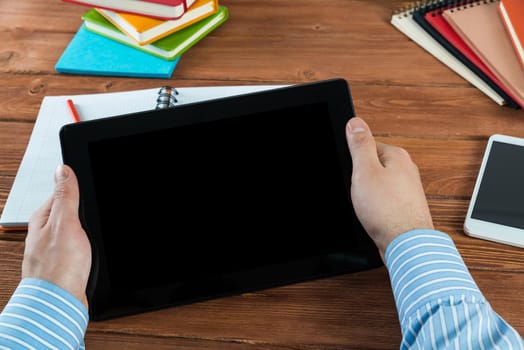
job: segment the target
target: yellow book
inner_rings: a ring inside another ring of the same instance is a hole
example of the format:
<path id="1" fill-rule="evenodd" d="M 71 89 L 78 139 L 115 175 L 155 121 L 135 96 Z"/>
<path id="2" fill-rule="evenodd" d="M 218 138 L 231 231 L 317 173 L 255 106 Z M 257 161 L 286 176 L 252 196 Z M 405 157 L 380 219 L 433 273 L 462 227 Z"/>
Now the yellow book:
<path id="1" fill-rule="evenodd" d="M 97 8 L 96 10 L 109 21 L 124 33 L 135 41 L 140 45 L 147 45 L 177 31 L 201 20 L 217 12 L 218 10 L 218 0 L 196 0 L 194 4 L 189 8 L 185 14 L 178 19 L 174 20 L 161 20 L 154 18 L 126 13 L 121 13 L 105 9 Z"/>

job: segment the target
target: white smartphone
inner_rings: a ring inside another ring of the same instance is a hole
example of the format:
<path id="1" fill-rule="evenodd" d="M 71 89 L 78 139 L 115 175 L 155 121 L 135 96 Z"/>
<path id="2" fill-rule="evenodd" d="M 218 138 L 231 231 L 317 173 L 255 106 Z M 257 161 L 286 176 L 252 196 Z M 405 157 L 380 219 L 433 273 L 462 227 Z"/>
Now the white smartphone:
<path id="1" fill-rule="evenodd" d="M 524 248 L 524 138 L 495 134 L 489 138 L 464 223 L 464 230 L 466 235 Z"/>

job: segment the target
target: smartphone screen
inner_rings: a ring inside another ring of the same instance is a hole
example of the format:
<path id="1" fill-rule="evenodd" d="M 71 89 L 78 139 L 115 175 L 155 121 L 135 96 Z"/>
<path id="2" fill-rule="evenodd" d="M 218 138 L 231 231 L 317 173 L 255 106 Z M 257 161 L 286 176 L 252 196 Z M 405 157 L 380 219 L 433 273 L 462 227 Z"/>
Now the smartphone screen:
<path id="1" fill-rule="evenodd" d="M 475 203 L 471 215 L 472 218 L 517 228 L 524 229 L 524 146 L 501 142 L 497 141 L 493 141 L 489 155 L 487 160 Z"/>

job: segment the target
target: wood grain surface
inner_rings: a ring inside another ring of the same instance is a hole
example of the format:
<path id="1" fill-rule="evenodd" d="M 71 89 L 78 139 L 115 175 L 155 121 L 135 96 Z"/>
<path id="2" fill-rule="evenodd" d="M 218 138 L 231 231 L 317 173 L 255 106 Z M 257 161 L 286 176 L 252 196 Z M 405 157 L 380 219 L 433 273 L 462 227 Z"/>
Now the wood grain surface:
<path id="1" fill-rule="evenodd" d="M 0 0 L 0 206 L 2 210 L 27 144 L 43 96 L 121 91 L 170 85 L 195 86 L 294 83 L 341 77 L 349 82 L 357 115 L 365 118 L 380 141 L 404 147 L 418 165 L 437 229 L 450 233 L 479 286 L 498 313 L 524 334 L 524 250 L 465 236 L 462 226 L 487 139 L 491 134 L 498 133 L 524 137 L 524 112 L 498 105 L 406 37 L 389 23 L 393 11 L 406 1 L 312 0 L 290 1 L 220 0 L 231 11 L 228 21 L 184 54 L 170 80 L 65 75 L 54 72 L 55 63 L 81 24 L 81 16 L 87 8 L 57 0 L 46 1 L 32 0 L 14 1 Z M 266 349 L 398 349 L 400 340 L 399 325 L 386 269 L 381 269 L 317 280 L 101 322 L 90 323 L 86 337 L 87 349 Z M 0 309 L 6 304 L 19 281 L 25 233 L 0 233 Z"/>

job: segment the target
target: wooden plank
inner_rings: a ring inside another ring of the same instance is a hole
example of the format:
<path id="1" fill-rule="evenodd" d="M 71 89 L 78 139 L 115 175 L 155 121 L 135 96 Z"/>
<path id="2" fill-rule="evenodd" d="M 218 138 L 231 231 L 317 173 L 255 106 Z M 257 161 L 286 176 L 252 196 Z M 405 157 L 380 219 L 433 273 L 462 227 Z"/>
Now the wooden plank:
<path id="1" fill-rule="evenodd" d="M 260 41 L 259 36 L 226 36 L 220 32 L 222 28 L 218 28 L 215 32 L 209 35 L 197 45 L 185 53 L 175 71 L 173 78 L 178 79 L 182 78 L 221 79 L 225 70 L 230 78 L 241 80 L 311 81 L 350 74 L 352 82 L 369 81 L 370 74 L 379 71 L 381 75 L 375 75 L 374 80 L 381 83 L 413 85 L 417 83 L 406 66 L 418 64 L 428 66 L 423 77 L 418 77 L 424 84 L 433 85 L 452 84 L 466 86 L 466 82 L 455 74 L 451 74 L 445 66 L 435 61 L 433 57 L 417 48 L 410 50 L 411 45 L 398 45 L 387 50 L 387 55 L 396 59 L 386 61 L 383 57 L 384 51 L 376 46 L 366 49 L 365 42 L 355 39 L 333 37 L 331 42 L 315 41 L 313 37 L 285 37 L 276 39 L 269 36 L 268 45 L 245 46 L 245 42 Z M 0 32 L 0 40 L 11 50 L 0 55 L 0 72 L 15 73 L 55 74 L 54 65 L 74 35 L 68 33 L 19 31 L 14 34 L 10 32 Z M 276 57 L 279 57 L 279 65 L 270 64 Z M 220 57 L 220 59 L 210 64 L 210 57 Z M 390 37 L 383 42 L 394 40 Z M 317 55 L 324 51 L 326 55 Z"/>
<path id="2" fill-rule="evenodd" d="M 263 342 L 221 339 L 217 340 L 213 339 L 177 337 L 155 337 L 130 334 L 98 332 L 89 330 L 85 336 L 86 348 L 93 350 L 119 349 L 134 350 L 141 350 L 146 348 L 160 350 L 170 350 L 174 349 L 181 350 L 190 350 L 210 348 L 211 349 L 234 350 L 267 350 L 272 349 L 289 350 L 294 348 L 277 344 L 269 344 Z"/>
<path id="3" fill-rule="evenodd" d="M 487 139 L 493 132 L 524 137 L 524 123 L 519 122 L 524 116 L 524 111 L 499 106 L 475 89 L 459 89 L 452 87 L 420 87 L 369 85 L 364 84 L 350 84 L 356 114 L 366 119 L 376 135 L 387 136 L 395 135 L 421 138 L 460 139 L 468 138 L 479 139 Z M 5 74 L 0 82 L 0 122 L 7 121 L 34 122 L 44 96 L 112 92 L 157 87 L 164 85 L 187 86 L 208 86 L 294 83 L 296 81 L 268 81 L 262 82 L 251 80 L 247 81 L 237 80 L 197 80 L 119 79 L 108 77 L 97 77 L 79 76 L 74 78 L 63 75 L 41 75 L 37 77 L 28 75 Z M 351 73 L 342 77 L 351 80 Z"/>
<path id="4" fill-rule="evenodd" d="M 335 1 L 318 6 L 316 0 L 304 0 L 298 5 L 294 3 L 285 4 L 277 1 L 253 8 L 257 3 L 252 1 L 240 2 L 226 1 L 222 3 L 230 8 L 231 16 L 226 23 L 185 53 L 174 73 L 174 79 L 189 78 L 223 79 L 226 71 L 229 78 L 244 80 L 308 81 L 339 76 L 351 76 L 351 82 L 379 82 L 383 84 L 421 85 L 457 85 L 463 87 L 469 84 L 407 38 L 389 23 L 392 12 L 398 3 L 350 1 Z M 39 27 L 44 20 L 35 18 L 35 13 L 43 13 L 42 5 L 34 0 L 9 10 L 8 30 L 0 32 L 0 40 L 9 49 L 0 55 L 0 72 L 55 74 L 54 65 L 81 23 L 80 15 L 82 11 L 76 6 L 53 5 L 69 20 L 56 20 Z M 367 36 L 369 32 L 375 33 L 371 39 Z M 413 69 L 418 69 L 417 75 L 412 74 Z M 260 43 L 251 46 L 245 43 Z M 273 63 L 278 56 L 278 65 Z"/>
<path id="5" fill-rule="evenodd" d="M 0 255 L 0 266 L 2 266 L 2 273 L 0 273 L 0 310 L 2 310 L 19 283 L 21 276 L 21 266 L 24 246 L 23 242 L 0 240 L 0 251 L 2 252 Z"/>
<path id="6" fill-rule="evenodd" d="M 324 23 L 336 23 L 341 26 L 353 26 L 357 28 L 362 24 L 367 29 L 381 32 L 382 22 L 389 21 L 392 11 L 400 7 L 406 1 L 392 0 L 379 0 L 368 3 L 357 0 L 347 0 L 325 1 L 322 6 L 312 0 L 305 0 L 298 3 L 286 3 L 279 0 L 266 0 L 263 7 L 257 0 L 245 0 L 238 2 L 231 0 L 222 0 L 221 4 L 228 7 L 230 11 L 229 21 L 242 24 L 243 32 L 263 34 L 269 30 L 278 34 L 275 28 L 284 25 L 293 32 L 307 31 L 318 32 L 325 32 Z M 22 2 L 13 3 L 1 8 L 6 17 L 2 22 L 3 28 L 21 28 L 21 24 L 29 30 L 36 30 L 52 32 L 74 32 L 81 21 L 81 15 L 90 8 L 59 1 L 44 3 L 37 0 L 27 0 Z M 53 21 L 49 21 L 48 17 L 41 15 L 46 12 L 53 13 Z M 350 16 L 355 20 L 351 23 L 346 22 Z M 370 20 L 371 16 L 380 20 Z M 311 27 L 310 23 L 318 23 Z M 348 8 L 352 11 L 344 11 Z M 289 21 L 283 23 L 284 19 Z"/>
<path id="7" fill-rule="evenodd" d="M 232 80 L 228 81 L 216 80 L 188 80 L 174 81 L 166 79 L 138 79 L 107 77 L 54 75 L 41 75 L 37 77 L 29 75 L 4 74 L 0 86 L 0 121 L 34 122 L 44 96 L 104 93 L 133 90 L 137 89 L 156 88 L 165 85 L 171 85 L 176 87 L 189 86 L 207 86 L 273 84 L 269 81 L 262 83 L 254 81 L 248 81 Z"/>

